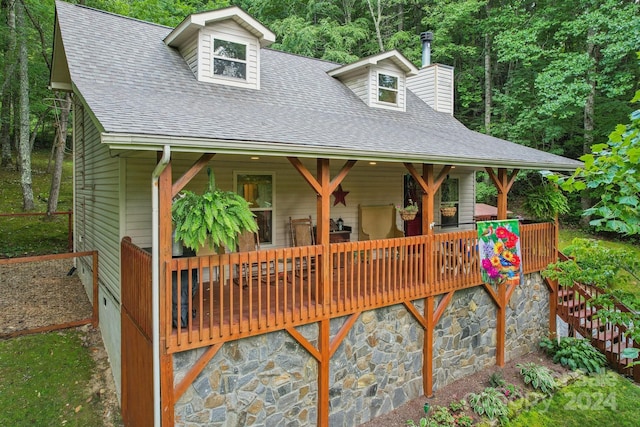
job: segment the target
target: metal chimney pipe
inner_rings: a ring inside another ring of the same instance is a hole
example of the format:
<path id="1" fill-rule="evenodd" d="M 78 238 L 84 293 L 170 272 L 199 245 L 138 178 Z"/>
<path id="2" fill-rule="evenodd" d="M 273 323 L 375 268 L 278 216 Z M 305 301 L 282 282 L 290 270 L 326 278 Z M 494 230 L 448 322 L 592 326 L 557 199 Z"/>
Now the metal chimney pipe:
<path id="1" fill-rule="evenodd" d="M 433 40 L 433 32 L 428 31 L 420 33 L 420 39 L 422 42 L 422 67 L 430 65 L 431 61 L 431 43 Z"/>

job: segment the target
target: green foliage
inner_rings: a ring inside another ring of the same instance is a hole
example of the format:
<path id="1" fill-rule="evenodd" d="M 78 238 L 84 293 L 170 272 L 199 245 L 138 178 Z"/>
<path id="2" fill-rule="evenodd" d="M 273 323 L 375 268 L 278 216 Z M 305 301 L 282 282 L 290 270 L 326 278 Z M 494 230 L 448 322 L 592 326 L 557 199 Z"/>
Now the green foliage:
<path id="1" fill-rule="evenodd" d="M 471 393 L 468 398 L 469 405 L 477 415 L 486 415 L 490 420 L 497 419 L 502 423 L 504 423 L 508 414 L 507 406 L 504 400 L 504 396 L 499 391 L 492 387 L 488 387 L 479 393 Z"/>
<path id="2" fill-rule="evenodd" d="M 68 252 L 68 215 L 58 215 L 50 219 L 39 216 L 0 217 L 0 257 L 12 257 L 59 253 Z M 47 198 L 51 183 L 51 175 L 46 172 L 50 154 L 48 150 L 33 150 L 32 155 L 32 185 L 35 198 L 36 212 L 47 212 Z M 20 213 L 22 204 L 22 191 L 20 183 L 20 173 L 12 168 L 0 168 L 0 180 L 3 184 L 0 188 L 0 213 Z M 72 176 L 72 164 L 71 157 L 67 156 L 63 165 L 63 171 L 58 208 L 60 212 L 72 210 L 73 195 Z"/>
<path id="3" fill-rule="evenodd" d="M 525 384 L 531 384 L 532 387 L 541 391 L 547 394 L 552 394 L 555 389 L 556 389 L 557 385 L 550 370 L 544 366 L 538 365 L 532 362 L 522 364 L 517 364 L 516 366 L 520 371 L 520 372 L 523 377 Z"/>
<path id="4" fill-rule="evenodd" d="M 490 386 L 495 388 L 503 386 L 507 383 L 506 382 L 503 377 L 502 373 L 499 371 L 495 371 L 497 372 L 492 373 L 489 379 L 489 382 Z"/>
<path id="5" fill-rule="evenodd" d="M 568 386 L 557 391 L 551 399 L 546 399 L 529 409 L 521 413 L 509 422 L 509 427 L 552 426 L 576 427 L 593 426 L 634 426 L 638 424 L 638 401 L 640 401 L 640 387 L 627 379 L 611 371 L 606 371 L 606 373 L 584 376 Z"/>
<path id="6" fill-rule="evenodd" d="M 62 426 L 74 426 L 79 427 L 103 425 L 101 401 L 92 396 L 90 381 L 95 364 L 88 352 L 87 348 L 83 347 L 79 333 L 75 331 L 67 331 L 44 334 L 31 335 L 13 339 L 0 341 L 0 378 L 2 378 L 2 391 L 0 395 L 0 426 Z"/>
<path id="7" fill-rule="evenodd" d="M 541 341 L 540 345 L 553 359 L 554 363 L 560 363 L 564 366 L 566 366 L 573 370 L 582 370 L 589 373 L 599 373 L 601 369 L 607 365 L 606 357 L 599 351 L 590 344 L 588 340 L 569 337 L 563 337 L 559 340 L 552 340 L 546 337 Z"/>
<path id="8" fill-rule="evenodd" d="M 555 216 L 567 213 L 569 209 L 566 196 L 553 184 L 544 183 L 538 186 L 532 187 L 525 197 L 524 202 L 522 206 L 524 210 L 535 218 L 542 221 L 549 220 L 553 220 Z"/>
<path id="9" fill-rule="evenodd" d="M 476 183 L 476 203 L 483 203 L 491 205 L 495 205 L 497 198 L 497 188 L 492 184 L 483 181 Z"/>
<path id="10" fill-rule="evenodd" d="M 603 290 L 603 295 L 591 301 L 591 304 L 599 306 L 597 316 L 614 324 L 628 327 L 627 334 L 635 340 L 640 340 L 640 329 L 636 325 L 640 325 L 640 299 L 635 295 L 615 288 L 627 284 L 631 287 L 636 286 L 640 279 L 640 260 L 635 252 L 623 249 L 607 247 L 597 240 L 576 238 L 569 247 L 564 248 L 565 253 L 573 257 L 572 259 L 551 264 L 542 272 L 543 276 L 556 280 L 561 286 L 570 287 L 576 282 L 595 286 Z M 618 300 L 632 309 L 628 312 L 622 312 L 615 309 L 614 304 Z"/>
<path id="11" fill-rule="evenodd" d="M 459 401 L 450 402 L 449 407 L 450 411 L 454 413 L 459 412 L 465 409 L 467 405 L 467 401 L 463 399 Z"/>
<path id="12" fill-rule="evenodd" d="M 640 110 L 636 110 L 630 115 L 631 121 L 628 125 L 618 125 L 614 131 L 609 136 L 609 142 L 596 144 L 591 147 L 592 153 L 580 157 L 584 164 L 584 168 L 579 168 L 571 177 L 563 177 L 556 175 L 549 175 L 550 179 L 559 183 L 564 190 L 568 191 L 599 190 L 600 199 L 596 205 L 584 211 L 583 215 L 594 216 L 590 223 L 599 230 L 607 230 L 629 235 L 640 234 L 640 169 L 638 165 L 640 161 Z M 636 102 L 640 97 L 640 90 L 635 97 Z"/>
<path id="13" fill-rule="evenodd" d="M 208 169 L 209 179 L 209 187 L 201 196 L 191 191 L 186 191 L 173 203 L 172 210 L 173 220 L 175 224 L 175 237 L 176 241 L 182 240 L 185 246 L 194 250 L 206 244 L 215 247 L 224 245 L 228 248 L 235 249 L 238 234 L 245 230 L 257 232 L 257 224 L 246 200 L 236 193 L 229 191 L 223 191 L 215 187 L 215 179 L 212 172 Z"/>

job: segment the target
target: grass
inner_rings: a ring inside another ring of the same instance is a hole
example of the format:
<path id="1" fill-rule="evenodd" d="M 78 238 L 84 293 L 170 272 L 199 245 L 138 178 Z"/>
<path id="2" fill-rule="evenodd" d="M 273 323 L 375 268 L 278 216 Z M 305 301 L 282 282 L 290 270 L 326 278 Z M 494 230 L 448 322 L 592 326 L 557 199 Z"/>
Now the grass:
<path id="1" fill-rule="evenodd" d="M 68 251 L 68 216 L 59 215 L 50 220 L 35 216 L 21 217 L 0 217 L 0 253 L 0 257 L 12 257 L 64 252 Z M 36 208 L 34 212 L 47 212 L 47 201 L 51 183 L 51 173 L 47 171 L 50 154 L 48 150 L 35 150 L 32 155 L 32 186 Z M 0 213 L 22 213 L 22 191 L 19 173 L 13 168 L 0 168 Z M 58 206 L 58 212 L 72 210 L 72 164 L 71 157 L 67 156 L 63 168 L 63 173 Z"/>
<path id="2" fill-rule="evenodd" d="M 550 427 L 562 426 L 567 427 L 576 427 L 606 425 L 614 425 L 620 427 L 638 425 L 638 403 L 640 399 L 640 387 L 629 380 L 609 370 L 607 373 L 583 377 L 574 383 L 559 390 L 552 398 L 544 400 L 528 410 L 523 412 L 508 424 L 509 427 L 523 427 L 527 426 Z"/>
<path id="3" fill-rule="evenodd" d="M 0 342 L 0 377 L 2 381 L 0 392 L 0 425 L 5 426 L 29 425 L 34 426 L 95 426 L 102 425 L 99 399 L 93 397 L 88 386 L 95 364 L 86 348 L 82 346 L 79 330 L 68 331 L 20 337 Z"/>
<path id="4" fill-rule="evenodd" d="M 636 243 L 624 241 L 605 239 L 588 233 L 580 229 L 566 228 L 561 227 L 559 235 L 559 247 L 561 251 L 572 244 L 573 239 L 577 238 L 588 239 L 597 239 L 605 247 L 612 249 L 621 249 L 635 254 L 637 258 L 640 258 L 640 245 Z M 640 283 L 626 272 L 623 271 L 619 273 L 625 276 L 625 279 L 615 284 L 615 288 L 633 294 L 636 298 L 640 298 Z"/>

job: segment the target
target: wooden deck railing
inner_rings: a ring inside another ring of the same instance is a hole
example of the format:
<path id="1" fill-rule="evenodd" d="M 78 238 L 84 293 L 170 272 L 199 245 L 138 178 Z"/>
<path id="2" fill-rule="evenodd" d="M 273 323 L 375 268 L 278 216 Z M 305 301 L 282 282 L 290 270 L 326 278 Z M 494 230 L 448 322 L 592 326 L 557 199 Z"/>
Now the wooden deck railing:
<path id="1" fill-rule="evenodd" d="M 168 285 L 166 303 L 162 308 L 165 319 L 173 319 L 165 323 L 163 333 L 167 338 L 168 352 L 175 352 L 314 322 L 320 319 L 337 317 L 360 311 L 397 304 L 482 284 L 476 231 L 465 231 L 424 236 L 310 246 L 172 259 L 165 270 Z M 553 261 L 555 240 L 554 224 L 521 225 L 524 273 L 540 270 Z M 323 274 L 322 265 L 328 265 L 329 274 Z M 147 319 L 148 314 L 140 310 L 139 315 Z M 136 278 L 137 283 L 148 283 L 141 278 Z M 323 277 L 329 277 L 329 283 L 323 283 Z M 148 299 L 139 295 L 140 303 Z M 139 259 L 150 264 L 150 259 Z"/>

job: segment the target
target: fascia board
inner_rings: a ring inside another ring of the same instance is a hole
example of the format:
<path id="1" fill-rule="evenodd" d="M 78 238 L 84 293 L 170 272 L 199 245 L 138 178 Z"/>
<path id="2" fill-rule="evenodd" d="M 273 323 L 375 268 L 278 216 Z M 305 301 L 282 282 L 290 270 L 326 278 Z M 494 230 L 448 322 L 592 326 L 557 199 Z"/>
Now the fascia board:
<path id="1" fill-rule="evenodd" d="M 332 147 L 322 147 L 305 145 L 268 142 L 212 139 L 201 139 L 155 135 L 119 134 L 102 132 L 101 137 L 102 143 L 106 144 L 112 152 L 161 151 L 165 145 L 171 145 L 172 151 L 198 153 L 212 152 L 223 154 L 278 156 L 293 156 L 307 158 L 354 159 L 365 161 L 427 163 L 447 165 L 456 165 L 477 168 L 492 167 L 543 170 L 572 171 L 580 166 L 581 162 L 560 163 L 475 159 L 463 159 L 459 157 L 439 156 L 419 156 L 413 153 L 374 152 Z"/>

